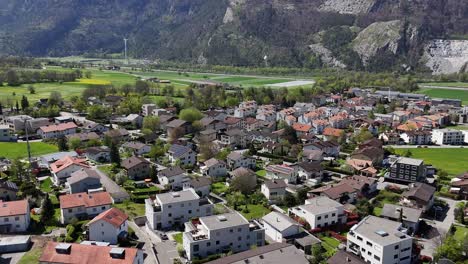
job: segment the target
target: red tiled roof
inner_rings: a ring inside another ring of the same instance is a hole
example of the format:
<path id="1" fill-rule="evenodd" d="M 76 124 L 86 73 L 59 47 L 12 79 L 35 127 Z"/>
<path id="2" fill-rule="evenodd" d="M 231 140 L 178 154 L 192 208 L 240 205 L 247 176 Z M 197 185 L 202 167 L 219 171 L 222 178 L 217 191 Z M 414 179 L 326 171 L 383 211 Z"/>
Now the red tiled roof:
<path id="1" fill-rule="evenodd" d="M 339 137 L 343 135 L 344 134 L 344 130 L 340 129 L 330 128 L 332 127 L 326 127 L 323 132 L 323 135 L 328 136 L 332 136 Z"/>
<path id="2" fill-rule="evenodd" d="M 296 131 L 303 132 L 309 132 L 311 129 L 312 128 L 311 125 L 305 124 L 304 124 L 297 123 L 293 124 L 292 128 Z"/>
<path id="3" fill-rule="evenodd" d="M 112 204 L 112 199 L 108 192 L 101 192 L 89 194 L 84 192 L 83 193 L 69 194 L 60 196 L 60 208 L 64 209 L 69 208 L 84 206 L 85 207 L 94 207 L 96 206 Z"/>
<path id="4" fill-rule="evenodd" d="M 51 171 L 54 173 L 60 172 L 62 170 L 74 164 L 85 168 L 89 168 L 91 167 L 87 164 L 86 159 L 82 159 L 69 156 L 65 156 L 65 157 L 51 164 Z"/>
<path id="5" fill-rule="evenodd" d="M 71 244 L 71 249 L 69 254 L 61 254 L 56 251 L 55 247 L 61 243 L 55 242 L 48 242 L 44 248 L 43 252 L 38 262 L 53 263 L 82 264 L 96 263 L 115 264 L 133 264 L 139 250 L 135 248 L 125 248 L 125 253 L 123 258 L 112 258 L 110 255 L 110 251 L 114 248 L 112 247 L 99 246 L 93 245 Z"/>
<path id="6" fill-rule="evenodd" d="M 28 201 L 26 200 L 18 200 L 20 201 L 0 202 L 0 217 L 10 216 L 21 215 L 27 214 L 29 209 L 28 208 Z"/>
<path id="7" fill-rule="evenodd" d="M 108 210 L 103 212 L 90 221 L 88 224 L 89 225 L 96 222 L 100 220 L 102 220 L 109 223 L 118 228 L 126 221 L 128 220 L 128 215 L 116 208 L 112 208 Z"/>
<path id="8" fill-rule="evenodd" d="M 41 130 L 45 133 L 57 131 L 64 131 L 70 129 L 77 128 L 77 126 L 76 124 L 72 122 L 67 122 L 69 123 L 65 123 L 56 125 L 44 126 L 40 127 L 40 131 Z"/>

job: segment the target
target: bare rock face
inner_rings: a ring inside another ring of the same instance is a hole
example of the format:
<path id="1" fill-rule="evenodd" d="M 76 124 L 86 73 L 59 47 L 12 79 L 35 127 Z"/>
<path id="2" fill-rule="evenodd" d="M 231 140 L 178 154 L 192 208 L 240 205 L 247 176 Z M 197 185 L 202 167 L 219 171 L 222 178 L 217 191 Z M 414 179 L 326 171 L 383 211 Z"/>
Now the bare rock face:
<path id="1" fill-rule="evenodd" d="M 368 13 L 370 9 L 374 6 L 376 0 L 326 0 L 323 4 L 319 6 L 319 11 L 334 12 L 342 14 L 356 14 L 354 15 Z"/>
<path id="2" fill-rule="evenodd" d="M 235 17 L 234 13 L 234 9 L 238 6 L 244 4 L 246 0 L 229 0 L 229 5 L 226 10 L 226 12 L 223 19 L 223 23 L 226 24 L 234 21 Z"/>
<path id="3" fill-rule="evenodd" d="M 346 68 L 346 65 L 342 62 L 333 56 L 330 50 L 329 50 L 321 44 L 311 44 L 313 45 L 309 45 L 310 50 L 317 55 L 320 56 L 321 61 L 325 64 L 330 67 L 345 68 Z"/>
<path id="4" fill-rule="evenodd" d="M 424 51 L 423 60 L 425 60 L 425 65 L 430 68 L 433 72 L 433 74 L 445 74 L 456 73 L 462 71 L 467 71 L 468 61 L 468 40 L 445 40 L 437 39 L 431 41 L 425 45 Z"/>
<path id="5" fill-rule="evenodd" d="M 376 22 L 370 25 L 358 34 L 358 35 L 353 42 L 353 48 L 360 56 L 364 64 L 380 50 L 386 49 L 390 51 L 394 54 L 396 54 L 398 49 L 399 42 L 401 38 L 400 30 L 403 24 L 400 20 L 394 20 L 392 21 L 380 22 Z"/>

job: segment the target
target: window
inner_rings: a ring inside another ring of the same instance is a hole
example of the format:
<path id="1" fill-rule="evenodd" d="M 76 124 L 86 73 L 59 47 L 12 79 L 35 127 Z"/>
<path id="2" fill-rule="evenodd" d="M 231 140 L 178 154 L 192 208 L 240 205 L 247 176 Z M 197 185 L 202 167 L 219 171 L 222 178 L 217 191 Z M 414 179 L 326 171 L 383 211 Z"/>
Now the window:
<path id="1" fill-rule="evenodd" d="M 188 214 L 192 214 L 192 210 L 188 210 Z"/>
<path id="2" fill-rule="evenodd" d="M 170 213 L 169 212 L 168 217 L 172 217 L 172 213 Z"/>
<path id="3" fill-rule="evenodd" d="M 181 207 L 184 207 L 185 206 L 183 202 L 181 205 Z"/>
<path id="4" fill-rule="evenodd" d="M 195 245 L 194 244 L 193 249 L 194 252 L 199 251 L 199 245 Z"/>
<path id="5" fill-rule="evenodd" d="M 168 205 L 168 208 L 172 208 L 172 205 Z"/>
<path id="6" fill-rule="evenodd" d="M 239 236 L 238 239 L 238 241 L 241 241 L 242 239 L 243 238 Z"/>
<path id="7" fill-rule="evenodd" d="M 230 229 L 229 232 L 232 233 L 233 233 L 233 229 Z"/>
<path id="8" fill-rule="evenodd" d="M 329 218 L 328 217 L 328 215 L 325 215 L 325 219 Z"/>
<path id="9" fill-rule="evenodd" d="M 380 261 L 380 257 L 376 255 L 374 255 L 374 259 L 377 259 L 375 260 Z"/>
<path id="10" fill-rule="evenodd" d="M 97 210 L 97 208 L 93 208 L 93 212 L 96 212 Z"/>
<path id="11" fill-rule="evenodd" d="M 371 242 L 367 241 L 366 243 L 367 245 L 372 247 L 373 245 Z"/>
<path id="12" fill-rule="evenodd" d="M 19 217 L 15 217 L 15 221 L 19 221 Z"/>
<path id="13" fill-rule="evenodd" d="M 242 230 L 242 228 L 238 228 L 238 230 L 236 231 L 241 232 Z"/>
<path id="14" fill-rule="evenodd" d="M 335 217 L 336 215 L 336 213 L 332 213 L 332 217 Z"/>
<path id="15" fill-rule="evenodd" d="M 107 208 L 104 206 L 100 208 L 103 210 L 105 210 Z"/>
<path id="16" fill-rule="evenodd" d="M 403 260 L 409 259 L 409 256 L 405 256 L 407 257 L 400 258 L 400 261 L 405 261 Z"/>
<path id="17" fill-rule="evenodd" d="M 399 245 L 395 245 L 394 249 L 396 250 L 399 249 Z"/>
<path id="18" fill-rule="evenodd" d="M 395 254 L 394 257 L 394 259 L 397 259 L 398 258 L 398 254 Z"/>
<path id="19" fill-rule="evenodd" d="M 68 209 L 68 212 L 71 213 L 74 211 L 72 209 Z"/>
<path id="20" fill-rule="evenodd" d="M 318 215 L 317 220 L 321 220 L 321 216 L 319 216 Z"/>
<path id="21" fill-rule="evenodd" d="M 4 218 L 4 222 L 9 222 L 9 218 Z"/>
<path id="22" fill-rule="evenodd" d="M 360 241 L 363 241 L 362 237 L 358 236 L 357 235 L 357 239 Z"/>
<path id="23" fill-rule="evenodd" d="M 220 241 L 218 239 L 216 242 L 216 245 L 219 245 L 220 243 Z"/>
<path id="24" fill-rule="evenodd" d="M 207 242 L 207 247 L 211 246 L 211 242 Z"/>

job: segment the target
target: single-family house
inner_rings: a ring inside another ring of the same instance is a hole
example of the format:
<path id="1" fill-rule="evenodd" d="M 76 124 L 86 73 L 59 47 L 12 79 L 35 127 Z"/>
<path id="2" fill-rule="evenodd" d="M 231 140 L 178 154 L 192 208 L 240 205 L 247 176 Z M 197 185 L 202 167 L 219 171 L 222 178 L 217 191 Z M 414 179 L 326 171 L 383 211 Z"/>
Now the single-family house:
<path id="1" fill-rule="evenodd" d="M 50 169 L 52 173 L 53 179 L 55 184 L 58 185 L 65 183 L 66 179 L 70 177 L 72 173 L 73 173 L 82 169 L 90 168 L 90 167 L 84 158 L 77 158 L 69 156 L 65 156 L 65 157 L 60 159 L 56 161 L 50 165 Z"/>
<path id="2" fill-rule="evenodd" d="M 106 242 L 114 245 L 118 243 L 120 238 L 125 238 L 128 233 L 128 215 L 116 208 L 111 208 L 101 213 L 94 218 L 89 222 L 86 225 L 88 229 L 88 239 L 91 241 L 102 242 Z"/>
<path id="3" fill-rule="evenodd" d="M 186 175 L 185 171 L 178 166 L 174 166 L 176 167 L 170 167 L 163 170 L 159 171 L 157 176 L 160 184 L 164 186 L 168 186 L 169 188 L 173 190 L 180 189 L 182 188 L 184 183 L 189 181 L 188 175 Z"/>
<path id="4" fill-rule="evenodd" d="M 277 202 L 281 201 L 284 197 L 286 193 L 287 184 L 285 180 L 279 179 L 275 179 L 271 180 L 266 180 L 261 186 L 261 193 L 271 202 Z"/>
<path id="5" fill-rule="evenodd" d="M 202 167 L 201 165 L 200 170 L 202 173 L 204 175 L 215 178 L 218 177 L 225 177 L 227 174 L 227 165 L 224 161 L 213 158 L 210 159 L 205 161 L 204 161 Z"/>
<path id="6" fill-rule="evenodd" d="M 192 166 L 196 164 L 196 153 L 194 150 L 187 146 L 176 144 L 172 144 L 169 150 L 168 149 L 168 154 L 170 162 L 174 165 L 176 162 L 180 162 L 181 167 L 182 166 Z"/>
<path id="7" fill-rule="evenodd" d="M 296 235 L 302 232 L 300 225 L 289 217 L 283 214 L 276 212 L 272 212 L 262 217 L 262 221 L 264 225 L 265 235 L 272 239 L 274 241 L 279 243 L 284 242 L 288 238 Z"/>
<path id="8" fill-rule="evenodd" d="M 133 180 L 142 180 L 150 177 L 151 169 L 151 163 L 142 157 L 132 156 L 128 158 L 124 160 L 123 160 L 121 165 L 124 169 L 125 170 L 128 177 Z"/>
<path id="9" fill-rule="evenodd" d="M 98 189 L 102 187 L 100 179 L 101 178 L 98 172 L 94 169 L 88 169 L 86 168 L 73 172 L 69 178 L 67 178 L 67 185 L 70 193 L 78 193 L 87 192 L 90 190 L 94 190 Z"/>
<path id="10" fill-rule="evenodd" d="M 0 201 L 0 219 L 1 223 L 0 228 L 0 233 L 4 234 L 19 233 L 25 232 L 28 230 L 30 223 L 30 209 L 29 204 L 27 199 L 23 200 L 13 201 Z"/>
<path id="11" fill-rule="evenodd" d="M 82 192 L 84 193 L 67 194 L 59 197 L 61 214 L 60 221 L 63 224 L 67 224 L 73 219 L 83 220 L 91 218 L 111 208 L 113 202 L 112 198 L 109 193 L 105 192 L 88 193 Z"/>

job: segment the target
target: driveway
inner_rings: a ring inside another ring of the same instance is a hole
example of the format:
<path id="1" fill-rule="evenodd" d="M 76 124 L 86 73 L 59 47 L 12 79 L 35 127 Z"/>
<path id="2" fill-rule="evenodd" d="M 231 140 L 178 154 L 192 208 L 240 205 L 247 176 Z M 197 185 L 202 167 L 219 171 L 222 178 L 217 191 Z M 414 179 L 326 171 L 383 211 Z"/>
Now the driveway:
<path id="1" fill-rule="evenodd" d="M 419 243 L 423 244 L 424 248 L 421 253 L 422 255 L 433 256 L 435 250 L 439 243 L 441 234 L 444 234 L 448 232 L 451 226 L 454 222 L 454 210 L 458 201 L 453 200 L 441 197 L 438 197 L 438 199 L 445 201 L 449 207 L 447 212 L 443 215 L 438 217 L 437 219 L 424 219 L 429 225 L 433 226 L 434 229 L 432 233 L 433 237 L 429 239 L 421 239 Z"/>
<path id="2" fill-rule="evenodd" d="M 116 194 L 119 198 L 124 200 L 130 198 L 130 195 L 121 187 L 116 183 L 107 175 L 101 171 L 95 165 L 94 169 L 96 169 L 96 170 L 100 176 L 101 180 L 101 184 L 106 188 L 106 191 L 110 193 L 113 198 Z"/>
<path id="3" fill-rule="evenodd" d="M 145 228 L 146 227 L 140 227 L 133 222 L 134 221 L 129 221 L 129 226 L 134 230 L 137 237 L 140 242 L 144 242 L 144 245 L 142 249 L 143 252 L 145 257 L 144 262 L 146 264 L 151 264 L 158 263 L 155 254 L 153 250 L 153 246 L 155 241 L 152 240 L 152 237 L 149 236 Z"/>
<path id="4" fill-rule="evenodd" d="M 173 263 L 173 259 L 179 258 L 179 255 L 177 249 L 177 244 L 175 241 L 167 240 L 155 244 L 155 248 L 157 256 L 157 258 L 160 264 Z"/>

